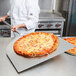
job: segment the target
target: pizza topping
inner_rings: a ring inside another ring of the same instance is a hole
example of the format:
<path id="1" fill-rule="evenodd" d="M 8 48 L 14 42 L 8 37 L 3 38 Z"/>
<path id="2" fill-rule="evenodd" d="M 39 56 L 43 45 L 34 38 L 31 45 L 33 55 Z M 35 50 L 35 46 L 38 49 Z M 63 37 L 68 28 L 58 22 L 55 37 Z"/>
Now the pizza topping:
<path id="1" fill-rule="evenodd" d="M 35 55 L 38 54 L 36 55 L 41 54 L 49 53 L 50 50 L 51 52 L 50 47 L 51 49 L 54 45 L 55 47 L 55 41 L 57 41 L 57 37 L 54 37 L 53 34 L 49 33 L 39 32 L 35 33 L 31 33 L 27 35 L 24 36 L 15 42 L 16 46 L 20 48 L 17 48 L 21 51 L 22 51 L 23 54 L 26 53 L 28 54 L 29 52 L 31 55 Z M 15 46 L 14 44 L 14 48 L 15 50 Z M 34 54 L 31 54 L 32 53 Z"/>

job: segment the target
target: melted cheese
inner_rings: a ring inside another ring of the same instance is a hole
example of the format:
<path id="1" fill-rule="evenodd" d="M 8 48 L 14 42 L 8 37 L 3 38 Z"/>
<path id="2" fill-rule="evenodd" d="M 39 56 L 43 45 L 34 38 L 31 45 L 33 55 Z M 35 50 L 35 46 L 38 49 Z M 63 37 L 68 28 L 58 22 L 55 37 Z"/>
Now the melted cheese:
<path id="1" fill-rule="evenodd" d="M 19 44 L 21 44 L 21 46 L 19 46 L 21 48 L 22 47 L 22 49 L 26 49 L 28 53 L 35 51 L 38 52 L 39 50 L 42 51 L 45 48 L 45 49 L 50 49 L 53 45 L 54 43 L 53 40 L 50 34 L 46 36 L 44 33 L 42 34 L 40 33 L 35 35 L 30 35 L 20 41 Z M 23 43 L 22 42 L 23 42 Z M 22 43 L 22 44 L 21 43 Z"/>

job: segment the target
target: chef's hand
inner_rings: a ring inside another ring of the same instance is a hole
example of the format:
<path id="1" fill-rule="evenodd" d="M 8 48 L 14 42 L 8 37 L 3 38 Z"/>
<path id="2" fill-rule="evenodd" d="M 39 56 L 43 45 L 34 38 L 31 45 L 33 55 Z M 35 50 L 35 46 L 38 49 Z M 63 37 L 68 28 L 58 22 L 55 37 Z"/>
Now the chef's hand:
<path id="1" fill-rule="evenodd" d="M 5 20 L 5 17 L 0 17 L 0 22 L 1 22 Z"/>
<path id="2" fill-rule="evenodd" d="M 0 18 L 0 22 L 4 21 L 8 16 L 7 13 L 5 16 L 1 17 Z"/>
<path id="3" fill-rule="evenodd" d="M 16 32 L 17 29 L 21 28 L 25 28 L 26 27 L 25 24 L 18 24 L 20 25 L 16 25 L 12 27 L 11 26 L 11 30 L 14 32 Z"/>

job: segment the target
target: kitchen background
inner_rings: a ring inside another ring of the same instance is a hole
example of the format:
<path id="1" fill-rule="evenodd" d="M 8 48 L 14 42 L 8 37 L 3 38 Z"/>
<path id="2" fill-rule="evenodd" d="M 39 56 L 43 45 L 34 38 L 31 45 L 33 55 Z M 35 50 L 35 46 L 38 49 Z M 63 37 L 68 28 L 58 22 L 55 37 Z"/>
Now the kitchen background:
<path id="1" fill-rule="evenodd" d="M 76 36 L 76 23 L 75 18 L 76 20 L 76 13 L 75 15 L 76 11 L 76 0 L 39 0 L 39 3 L 41 11 L 39 20 L 39 24 L 36 30 L 37 31 L 43 31 L 50 32 L 54 33 L 59 36 L 68 36 L 66 35 L 72 36 Z M 0 0 L 0 16 L 4 16 L 8 11 L 10 9 L 10 5 L 9 0 Z M 10 37 L 10 27 L 2 22 L 0 22 L 0 37 Z M 7 18 L 6 22 L 7 21 L 9 24 L 10 22 L 10 18 Z"/>

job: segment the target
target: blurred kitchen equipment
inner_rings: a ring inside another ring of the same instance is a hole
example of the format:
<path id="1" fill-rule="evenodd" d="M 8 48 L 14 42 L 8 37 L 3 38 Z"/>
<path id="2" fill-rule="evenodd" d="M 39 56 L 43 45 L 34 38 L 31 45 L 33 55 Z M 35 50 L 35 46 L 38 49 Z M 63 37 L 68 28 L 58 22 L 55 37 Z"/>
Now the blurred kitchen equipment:
<path id="1" fill-rule="evenodd" d="M 65 19 L 62 17 L 62 15 L 59 10 L 60 10 L 61 5 L 62 7 L 62 2 L 61 4 L 62 0 L 39 0 L 40 11 L 41 9 L 40 13 L 38 25 L 35 31 L 39 31 L 37 32 L 41 31 L 46 32 L 50 32 L 55 34 L 59 36 L 63 36 L 63 32 L 64 24 Z M 0 16 L 4 16 L 5 14 L 6 13 L 7 13 L 10 8 L 9 0 L 8 1 L 4 0 L 3 3 L 1 0 L 0 5 L 1 12 L 0 10 Z M 1 9 L 2 8 L 4 9 Z"/>
<path id="2" fill-rule="evenodd" d="M 1 25 L 3 26 L 0 26 L 0 37 L 10 37 L 11 33 L 10 34 L 11 31 L 9 27 L 5 25 Z"/>
<path id="3" fill-rule="evenodd" d="M 11 31 L 10 27 L 5 24 L 4 22 L 0 22 L 0 37 L 10 37 L 11 35 Z M 10 20 L 9 19 L 5 20 L 10 24 Z"/>
<path id="4" fill-rule="evenodd" d="M 69 0 L 68 10 L 66 12 L 68 13 L 67 22 L 66 33 L 66 37 L 67 35 L 72 36 L 76 36 L 76 0 Z"/>
<path id="5" fill-rule="evenodd" d="M 63 32 L 64 24 L 65 19 L 60 15 L 62 14 L 56 13 L 52 14 L 54 13 L 49 13 L 43 12 L 41 13 L 40 14 L 39 24 L 38 27 L 36 29 L 37 32 L 41 31 L 39 32 L 43 31 L 44 32 L 48 32 L 51 33 L 49 32 L 53 33 L 58 36 L 63 36 Z"/>
<path id="6" fill-rule="evenodd" d="M 40 13 L 38 26 L 35 31 L 39 32 L 43 31 L 41 32 L 49 32 L 53 33 L 58 36 L 63 36 L 63 32 L 64 24 L 65 19 L 63 18 L 61 13 L 58 11 L 59 7 L 58 5 L 60 4 L 60 0 L 39 0 L 39 3 L 41 11 Z M 46 8 L 46 6 L 47 6 L 47 7 Z"/>
<path id="7" fill-rule="evenodd" d="M 4 21 L 3 22 L 11 28 L 11 26 L 8 22 Z M 16 31 L 14 32 L 17 32 L 20 36 L 20 34 L 16 28 Z"/>

